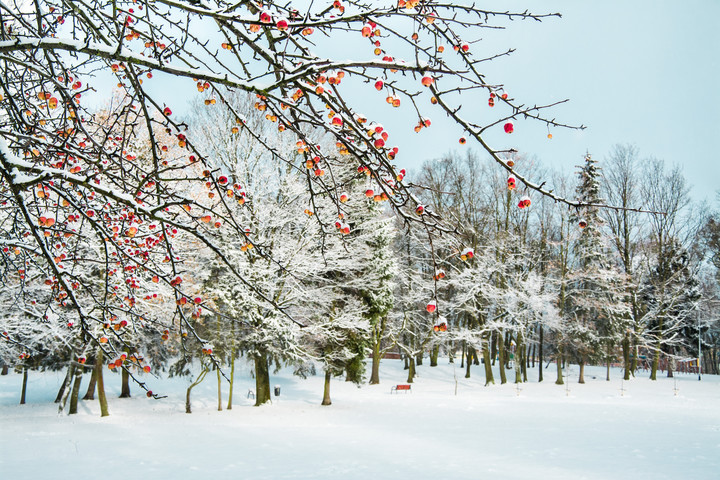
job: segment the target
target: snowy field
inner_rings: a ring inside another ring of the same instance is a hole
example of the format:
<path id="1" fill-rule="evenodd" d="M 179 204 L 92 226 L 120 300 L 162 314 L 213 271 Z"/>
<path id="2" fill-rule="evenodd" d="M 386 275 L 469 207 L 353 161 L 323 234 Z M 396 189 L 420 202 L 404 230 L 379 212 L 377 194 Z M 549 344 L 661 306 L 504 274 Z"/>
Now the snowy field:
<path id="1" fill-rule="evenodd" d="M 281 394 L 271 405 L 255 408 L 245 396 L 252 383 L 249 366 L 236 369 L 235 408 L 218 412 L 215 375 L 193 390 L 193 415 L 184 414 L 184 395 L 188 379 L 152 381 L 152 389 L 169 397 L 151 401 L 135 387 L 135 398 L 119 400 L 120 375 L 105 373 L 111 417 L 100 418 L 98 402 L 80 402 L 78 415 L 59 414 L 53 401 L 61 379 L 61 374 L 30 372 L 27 405 L 18 405 L 22 375 L 0 376 L 0 479 L 119 479 L 140 478 L 169 479 L 441 479 L 720 479 L 720 379 L 712 376 L 681 375 L 675 380 L 663 377 L 652 383 L 645 373 L 621 386 L 621 371 L 613 369 L 611 382 L 605 382 L 605 368 L 587 368 L 585 385 L 577 384 L 577 366 L 571 367 L 569 387 L 554 385 L 554 365 L 547 369 L 545 383 L 535 383 L 536 370 L 519 391 L 514 384 L 485 387 L 482 369 L 474 366 L 473 379 L 465 380 L 463 371 L 441 359 L 439 367 L 420 366 L 411 394 L 390 395 L 390 386 L 407 380 L 400 360 L 383 360 L 380 385 L 359 387 L 334 379 L 331 388 L 333 406 L 321 408 L 322 376 L 302 380 L 283 370 L 270 381 L 281 386 Z"/>

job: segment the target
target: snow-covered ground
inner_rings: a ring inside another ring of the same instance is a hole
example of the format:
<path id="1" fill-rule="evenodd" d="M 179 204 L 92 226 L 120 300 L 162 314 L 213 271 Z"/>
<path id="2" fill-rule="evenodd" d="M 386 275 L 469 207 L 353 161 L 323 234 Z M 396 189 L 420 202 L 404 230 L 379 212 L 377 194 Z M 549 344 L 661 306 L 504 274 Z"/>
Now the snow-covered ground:
<path id="1" fill-rule="evenodd" d="M 245 396 L 252 384 L 249 365 L 236 370 L 235 408 L 217 412 L 216 379 L 211 375 L 193 391 L 193 415 L 184 414 L 184 395 L 188 379 L 165 379 L 152 382 L 152 389 L 169 397 L 151 401 L 135 388 L 135 398 L 119 400 L 119 374 L 105 373 L 111 416 L 101 419 L 97 402 L 82 402 L 78 415 L 58 414 L 54 399 L 62 374 L 30 372 L 27 405 L 18 405 L 22 375 L 0 376 L 0 479 L 141 478 L 286 479 L 453 479 L 720 479 L 720 379 L 713 376 L 684 375 L 651 383 L 645 373 L 621 386 L 621 370 L 612 370 L 612 380 L 606 383 L 604 368 L 588 367 L 585 386 L 577 384 L 577 366 L 571 367 L 569 389 L 554 384 L 554 365 L 547 369 L 545 383 L 535 383 L 536 373 L 518 390 L 514 384 L 485 386 L 482 369 L 474 366 L 472 379 L 464 379 L 464 371 L 444 360 L 438 367 L 420 366 L 411 394 L 390 395 L 390 385 L 405 383 L 406 375 L 399 360 L 383 360 L 380 385 L 360 387 L 333 378 L 331 407 L 321 407 L 322 376 L 302 380 L 283 370 L 270 381 L 281 386 L 281 395 L 271 404 L 256 409 Z"/>

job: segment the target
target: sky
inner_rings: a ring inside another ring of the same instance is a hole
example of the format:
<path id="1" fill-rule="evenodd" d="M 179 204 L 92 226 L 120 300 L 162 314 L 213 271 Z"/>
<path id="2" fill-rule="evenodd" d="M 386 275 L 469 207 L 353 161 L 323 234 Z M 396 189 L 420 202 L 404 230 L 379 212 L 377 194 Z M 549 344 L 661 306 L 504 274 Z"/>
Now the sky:
<path id="1" fill-rule="evenodd" d="M 513 136 L 506 136 L 499 127 L 489 132 L 486 138 L 494 148 L 514 148 L 554 169 L 572 173 L 588 151 L 600 161 L 608 156 L 615 144 L 634 144 L 641 158 L 654 157 L 682 167 L 695 200 L 715 200 L 720 187 L 720 90 L 717 80 L 720 76 L 720 27 L 720 0 L 689 0 L 681 3 L 667 0 L 542 0 L 483 0 L 482 7 L 488 9 L 562 14 L 562 18 L 551 18 L 542 22 L 497 20 L 496 24 L 507 26 L 505 30 L 480 30 L 481 40 L 470 47 L 477 58 L 502 52 L 510 48 L 517 49 L 512 55 L 482 64 L 489 83 L 502 83 L 516 101 L 527 105 L 546 104 L 566 99 L 570 102 L 552 108 L 548 115 L 562 123 L 587 126 L 583 131 L 552 128 L 553 139 L 548 139 L 545 123 L 518 120 Z M 400 146 L 400 152 L 395 162 L 400 168 L 415 169 L 427 160 L 439 158 L 451 151 L 482 150 L 470 140 L 464 147 L 457 142 L 463 132 L 434 107 L 422 112 L 433 120 L 433 126 L 417 134 L 412 130 L 418 118 L 406 108 L 394 109 L 383 102 L 385 96 L 364 85 L 352 104 L 362 106 L 369 118 L 381 122 L 392 135 L 389 144 Z M 194 97 L 194 85 L 187 79 L 154 82 L 155 87 L 173 96 L 174 111 L 180 115 L 184 109 L 177 95 L 179 91 L 189 92 L 184 98 Z M 319 54 L 338 59 L 349 58 L 366 60 L 374 57 L 369 50 L 348 51 L 345 42 L 332 40 Z M 467 96 L 461 100 L 463 114 L 487 109 L 486 98 Z"/>
<path id="2" fill-rule="evenodd" d="M 527 104 L 546 103 L 569 98 L 569 103 L 554 108 L 553 115 L 559 121 L 588 127 L 582 132 L 554 129 L 551 141 L 544 125 L 517 124 L 513 140 L 520 151 L 538 157 L 543 164 L 564 170 L 580 165 L 586 150 L 599 160 L 606 158 L 615 144 L 635 144 L 641 158 L 652 157 L 663 159 L 670 165 L 681 164 L 695 200 L 713 199 L 720 188 L 720 54 L 720 1 L 712 0 L 679 2 L 651 0 L 618 0 L 484 1 L 483 7 L 522 11 L 528 9 L 535 13 L 558 12 L 563 16 L 540 22 L 515 21 L 505 31 L 488 33 L 483 41 L 499 51 L 509 46 L 517 49 L 513 55 L 488 64 L 486 71 L 491 81 L 502 81 L 513 97 Z M 470 142 L 462 148 L 457 144 L 457 132 L 435 130 L 436 141 L 411 143 L 397 161 L 404 166 L 414 166 L 426 159 L 439 157 L 451 149 L 458 151 L 472 146 Z"/>

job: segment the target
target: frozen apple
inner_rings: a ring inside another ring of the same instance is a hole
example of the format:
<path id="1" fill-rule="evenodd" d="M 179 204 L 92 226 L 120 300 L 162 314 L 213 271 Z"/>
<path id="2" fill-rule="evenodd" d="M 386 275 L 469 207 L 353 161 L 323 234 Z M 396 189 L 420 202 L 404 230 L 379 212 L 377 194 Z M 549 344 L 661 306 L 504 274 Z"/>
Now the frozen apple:
<path id="1" fill-rule="evenodd" d="M 509 134 L 513 133 L 514 129 L 514 125 L 512 121 L 507 121 L 504 125 L 504 129 L 505 133 Z"/>
<path id="2" fill-rule="evenodd" d="M 436 302 L 435 300 L 432 300 L 427 304 L 426 309 L 428 313 L 432 313 L 436 311 L 437 307 Z"/>

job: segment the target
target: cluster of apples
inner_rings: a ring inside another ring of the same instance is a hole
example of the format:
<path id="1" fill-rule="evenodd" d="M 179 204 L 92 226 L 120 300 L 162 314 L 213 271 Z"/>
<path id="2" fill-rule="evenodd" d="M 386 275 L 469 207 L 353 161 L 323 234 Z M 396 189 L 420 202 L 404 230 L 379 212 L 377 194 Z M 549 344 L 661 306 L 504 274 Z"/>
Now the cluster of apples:
<path id="1" fill-rule="evenodd" d="M 462 261 L 466 261 L 472 259 L 474 256 L 474 251 L 472 248 L 468 247 L 461 252 L 460 257 Z"/>
<path id="2" fill-rule="evenodd" d="M 336 220 L 335 225 L 338 230 L 339 231 L 344 235 L 345 235 L 349 234 L 351 230 L 349 225 L 344 221 L 344 215 L 340 213 L 338 220 Z"/>
<path id="3" fill-rule="evenodd" d="M 365 190 L 365 195 L 367 198 L 371 198 L 376 202 L 380 202 L 389 200 L 389 196 L 386 192 L 376 193 L 373 189 L 369 188 Z"/>
<path id="4" fill-rule="evenodd" d="M 519 209 L 523 209 L 529 207 L 531 204 L 531 200 L 529 196 L 525 195 L 521 197 L 519 201 L 518 206 Z"/>
<path id="5" fill-rule="evenodd" d="M 431 125 L 431 121 L 430 119 L 422 116 L 418 123 L 414 128 L 415 133 L 419 133 L 420 132 L 422 128 L 426 128 L 430 126 Z"/>
<path id="6" fill-rule="evenodd" d="M 213 353 L 213 346 L 210 344 L 204 344 L 202 348 L 202 354 L 207 355 L 212 355 Z"/>
<path id="7" fill-rule="evenodd" d="M 433 328 L 433 332 L 446 332 L 447 330 L 447 324 L 445 320 L 444 319 L 440 319 L 434 324 Z"/>
<path id="8" fill-rule="evenodd" d="M 489 107 L 494 107 L 495 103 L 495 98 L 499 97 L 498 96 L 504 100 L 507 100 L 508 96 L 507 92 L 501 91 L 503 92 L 498 95 L 495 91 L 491 91 L 489 96 L 488 103 Z"/>
<path id="9" fill-rule="evenodd" d="M 446 274 L 444 270 L 442 269 L 438 269 L 433 277 L 434 280 L 440 280 L 446 277 Z"/>

